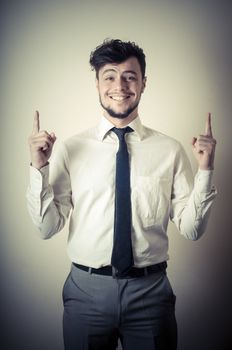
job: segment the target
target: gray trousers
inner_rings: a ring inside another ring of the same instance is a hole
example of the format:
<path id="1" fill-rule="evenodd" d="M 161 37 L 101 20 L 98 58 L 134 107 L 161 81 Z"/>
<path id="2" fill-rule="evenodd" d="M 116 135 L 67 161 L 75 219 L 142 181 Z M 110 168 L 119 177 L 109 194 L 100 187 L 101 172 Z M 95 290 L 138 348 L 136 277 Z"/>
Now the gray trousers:
<path id="1" fill-rule="evenodd" d="M 177 346 L 177 328 L 175 316 L 175 297 L 165 271 L 154 273 L 141 277 L 125 279 L 119 279 L 108 276 L 93 274 L 83 271 L 72 265 L 70 274 L 68 276 L 64 285 L 63 292 L 64 313 L 63 318 L 63 330 L 65 350 L 116 350 L 120 338 L 123 350 L 176 350 Z"/>

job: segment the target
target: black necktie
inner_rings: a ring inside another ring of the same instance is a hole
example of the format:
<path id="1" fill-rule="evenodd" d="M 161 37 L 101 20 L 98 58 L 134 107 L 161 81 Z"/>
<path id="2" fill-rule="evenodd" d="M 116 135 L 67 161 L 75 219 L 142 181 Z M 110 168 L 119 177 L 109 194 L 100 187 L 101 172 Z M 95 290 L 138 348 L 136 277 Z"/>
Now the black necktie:
<path id="1" fill-rule="evenodd" d="M 119 148 L 116 157 L 116 168 L 115 191 L 115 209 L 114 232 L 114 242 L 111 260 L 111 264 L 116 270 L 118 276 L 122 276 L 126 274 L 134 264 L 131 237 L 131 209 L 130 186 L 130 175 L 129 156 L 125 139 L 125 134 L 133 131 L 129 126 L 123 129 L 115 128 L 112 129 L 118 137 L 119 141 Z"/>

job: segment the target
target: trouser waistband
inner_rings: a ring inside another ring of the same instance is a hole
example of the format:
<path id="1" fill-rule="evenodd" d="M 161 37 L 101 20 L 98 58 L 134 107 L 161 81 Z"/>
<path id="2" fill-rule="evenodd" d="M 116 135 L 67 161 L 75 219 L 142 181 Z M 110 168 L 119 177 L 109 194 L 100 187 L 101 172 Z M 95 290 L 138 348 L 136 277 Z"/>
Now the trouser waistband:
<path id="1" fill-rule="evenodd" d="M 167 267 L 167 261 L 141 268 L 133 267 L 132 267 L 128 273 L 122 276 L 120 276 L 120 274 L 115 271 L 114 267 L 110 266 L 106 266 L 99 268 L 93 268 L 75 263 L 73 263 L 74 266 L 82 270 L 90 273 L 91 274 L 97 274 L 102 275 L 111 276 L 119 278 L 129 278 L 140 277 L 148 275 L 152 273 L 156 273 L 161 271 L 165 271 Z"/>

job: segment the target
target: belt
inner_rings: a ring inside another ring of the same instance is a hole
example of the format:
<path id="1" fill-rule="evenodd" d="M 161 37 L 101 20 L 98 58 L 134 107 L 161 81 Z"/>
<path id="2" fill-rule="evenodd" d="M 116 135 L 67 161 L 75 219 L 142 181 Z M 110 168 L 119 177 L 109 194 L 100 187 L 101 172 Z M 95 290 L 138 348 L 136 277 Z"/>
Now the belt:
<path id="1" fill-rule="evenodd" d="M 140 277 L 145 276 L 149 274 L 158 272 L 165 271 L 167 267 L 167 265 L 166 261 L 157 264 L 148 266 L 143 268 L 140 268 L 132 267 L 128 273 L 124 275 L 120 275 L 112 266 L 106 266 L 99 268 L 93 268 L 75 263 L 73 263 L 74 266 L 82 270 L 90 273 L 91 274 L 96 274 L 100 275 L 111 276 L 119 278 L 129 278 Z"/>

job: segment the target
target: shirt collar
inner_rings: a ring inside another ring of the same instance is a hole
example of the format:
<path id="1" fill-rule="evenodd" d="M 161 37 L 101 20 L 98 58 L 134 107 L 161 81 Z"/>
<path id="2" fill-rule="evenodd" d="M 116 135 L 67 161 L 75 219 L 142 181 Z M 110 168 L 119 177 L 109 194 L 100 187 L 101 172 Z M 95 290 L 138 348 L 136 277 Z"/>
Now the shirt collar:
<path id="1" fill-rule="evenodd" d="M 128 126 L 129 126 L 133 129 L 135 133 L 138 137 L 140 141 L 142 141 L 145 135 L 145 131 L 144 127 L 141 122 L 140 118 L 139 116 L 135 118 Z"/>
<path id="2" fill-rule="evenodd" d="M 114 126 L 110 121 L 103 116 L 98 126 L 98 136 L 101 141 L 103 141 L 107 134 Z M 138 115 L 130 124 L 129 124 L 125 126 L 130 126 L 138 137 L 140 141 L 144 138 L 145 134 L 144 126 L 143 126 L 139 117 Z"/>

